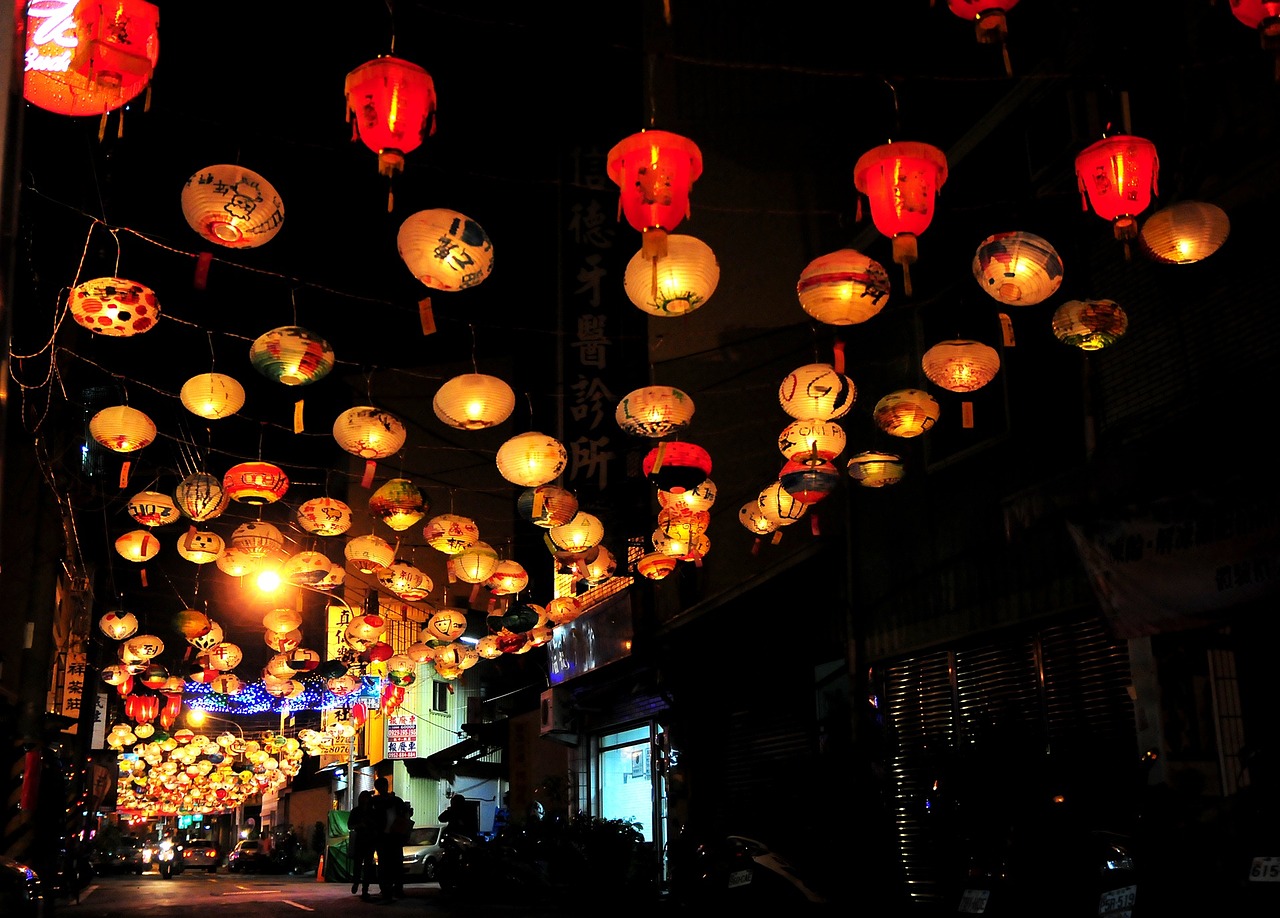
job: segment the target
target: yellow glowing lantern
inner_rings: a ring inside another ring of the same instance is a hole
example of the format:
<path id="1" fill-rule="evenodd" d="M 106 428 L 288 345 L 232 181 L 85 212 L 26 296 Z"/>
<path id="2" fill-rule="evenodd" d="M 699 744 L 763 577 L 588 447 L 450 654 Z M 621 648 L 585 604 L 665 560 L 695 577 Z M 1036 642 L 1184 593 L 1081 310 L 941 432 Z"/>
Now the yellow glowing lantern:
<path id="1" fill-rule="evenodd" d="M 300 629 L 295 627 L 291 630 L 282 632 L 271 630 L 265 631 L 263 636 L 265 645 L 279 653 L 288 653 L 301 645 L 302 633 Z"/>
<path id="2" fill-rule="evenodd" d="M 662 580 L 675 570 L 679 559 L 657 551 L 643 554 L 636 563 L 636 569 L 639 574 L 649 580 Z"/>
<path id="3" fill-rule="evenodd" d="M 706 511 L 690 511 L 679 508 L 664 508 L 657 515 L 658 529 L 667 537 L 683 543 L 692 543 L 696 536 L 706 530 L 710 522 L 710 513 Z"/>
<path id="4" fill-rule="evenodd" d="M 409 216 L 402 224 L 397 235 L 397 250 L 401 258 L 414 276 L 429 288 L 442 291 L 455 291 L 475 287 L 490 275 L 494 260 L 493 246 L 483 228 L 475 221 L 456 211 L 438 208 L 420 211 Z"/>
<path id="5" fill-rule="evenodd" d="M 653 316 L 670 317 L 685 315 L 701 307 L 715 291 L 720 277 L 720 269 L 714 252 L 707 244 L 692 236 L 673 234 L 666 237 L 667 254 L 651 257 L 643 248 L 631 258 L 624 272 L 623 285 L 627 296 L 636 307 Z"/>
<path id="6" fill-rule="evenodd" d="M 847 470 L 851 478 L 860 485 L 866 487 L 884 487 L 898 483 L 905 475 L 905 467 L 900 457 L 894 454 L 875 451 L 864 451 L 851 458 L 848 463 Z"/>
<path id="7" fill-rule="evenodd" d="M 498 554 L 493 547 L 482 541 L 475 541 L 449 560 L 450 569 L 458 579 L 468 583 L 479 584 L 487 580 L 494 572 L 499 561 Z"/>
<path id="8" fill-rule="evenodd" d="M 424 536 L 429 546 L 447 555 L 455 555 L 480 537 L 477 524 L 469 518 L 451 513 L 436 516 L 430 519 L 424 528 Z"/>
<path id="9" fill-rule="evenodd" d="M 356 537 L 348 541 L 344 548 L 344 556 L 358 572 L 365 574 L 370 574 L 390 565 L 395 561 L 395 548 L 380 537 L 371 534 Z"/>
<path id="10" fill-rule="evenodd" d="M 392 414 L 370 406 L 358 406 L 346 410 L 339 415 L 333 426 L 333 435 L 340 448 L 349 453 L 367 459 L 379 459 L 394 455 L 403 445 L 406 439 L 406 430 L 402 422 Z"/>
<path id="11" fill-rule="evenodd" d="M 692 419 L 695 409 L 692 399 L 682 391 L 672 386 L 649 386 L 634 390 L 621 399 L 615 411 L 615 419 L 620 428 L 627 433 L 653 438 L 661 438 L 677 432 L 688 426 Z"/>
<path id="12" fill-rule="evenodd" d="M 547 529 L 568 523 L 578 511 L 578 501 L 576 495 L 566 489 L 550 484 L 546 484 L 533 488 L 525 489 L 517 500 L 517 510 L 521 517 L 541 528 Z"/>
<path id="13" fill-rule="evenodd" d="M 661 508 L 679 508 L 691 511 L 709 510 L 714 505 L 717 495 L 717 490 L 713 481 L 709 478 L 696 485 L 685 489 L 657 490 L 657 498 Z"/>
<path id="14" fill-rule="evenodd" d="M 790 525 L 804 515 L 810 505 L 797 499 L 783 488 L 780 482 L 775 482 L 762 490 L 758 496 L 757 503 L 763 516 L 781 526 Z"/>
<path id="15" fill-rule="evenodd" d="M 224 490 L 232 500 L 255 506 L 271 504 L 281 499 L 289 488 L 289 479 L 281 468 L 271 463 L 260 461 L 250 461 L 237 464 L 230 468 L 224 477 L 223 484 Z"/>
<path id="16" fill-rule="evenodd" d="M 226 548 L 223 553 L 214 561 L 219 569 L 230 576 L 237 577 L 250 576 L 258 570 L 262 559 L 253 555 L 241 548 L 232 545 Z"/>
<path id="17" fill-rule="evenodd" d="M 211 692 L 225 696 L 233 696 L 238 694 L 245 688 L 242 680 L 233 673 L 223 672 L 214 678 L 209 684 Z"/>
<path id="18" fill-rule="evenodd" d="M 834 422 L 815 419 L 801 419 L 793 422 L 783 429 L 778 439 L 779 450 L 785 459 L 809 465 L 819 465 L 837 457 L 845 449 L 846 437 L 842 428 Z"/>
<path id="19" fill-rule="evenodd" d="M 441 421 L 451 427 L 464 430 L 475 430 L 489 428 L 502 423 L 510 416 L 515 404 L 515 394 L 506 382 L 494 376 L 477 373 L 471 373 L 453 377 L 444 383 L 437 392 L 433 400 L 433 410 Z"/>
<path id="20" fill-rule="evenodd" d="M 980 389 L 994 378 L 1000 367 L 1000 357 L 995 349 L 978 341 L 962 339 L 941 341 L 928 349 L 922 357 L 922 368 L 927 378 L 936 385 L 953 392 L 964 393 Z"/>
<path id="21" fill-rule="evenodd" d="M 275 188 L 262 176 L 241 166 L 232 164 L 217 164 L 202 169 L 187 180 L 181 195 L 182 210 L 189 225 L 206 241 L 229 248 L 252 248 L 266 243 L 278 233 L 283 223 L 284 207 Z"/>
<path id="22" fill-rule="evenodd" d="M 215 562 L 225 549 L 225 542 L 219 534 L 211 531 L 203 531 L 192 529 L 180 536 L 177 540 L 176 548 L 181 557 L 196 564 L 205 564 Z"/>
<path id="23" fill-rule="evenodd" d="M 295 585 L 316 585 L 327 577 L 333 565 L 329 558 L 321 552 L 309 550 L 292 554 L 279 569 L 279 576 L 284 582 Z"/>
<path id="24" fill-rule="evenodd" d="M 852 380 L 829 364 L 816 363 L 801 366 L 785 377 L 780 386 L 778 396 L 781 407 L 791 418 L 802 419 L 835 420 L 847 414 L 856 400 L 856 388 Z"/>
<path id="25" fill-rule="evenodd" d="M 99 620 L 99 627 L 105 635 L 117 641 L 126 639 L 132 636 L 137 632 L 139 625 L 137 618 L 133 613 L 122 611 L 108 611 Z"/>
<path id="26" fill-rule="evenodd" d="M 296 326 L 282 326 L 260 335 L 253 343 L 249 354 L 251 365 L 265 377 L 287 386 L 308 385 L 326 377 L 335 365 L 335 353 L 329 342 L 309 330 Z"/>
<path id="27" fill-rule="evenodd" d="M 213 420 L 234 415 L 245 404 L 245 391 L 238 381 L 224 374 L 210 372 L 196 375 L 185 382 L 180 391 L 180 402 L 192 413 L 203 418 Z"/>
<path id="28" fill-rule="evenodd" d="M 765 516 L 759 505 L 758 501 L 750 501 L 742 506 L 739 511 L 739 520 L 745 528 L 757 535 L 763 535 L 774 532 L 779 527 L 779 523 Z"/>
<path id="29" fill-rule="evenodd" d="M 972 264 L 972 272 L 980 287 L 993 298 L 1006 305 L 1023 306 L 1039 304 L 1051 296 L 1060 288 L 1063 277 L 1063 265 L 1058 253 L 1048 241 L 1037 235 L 1026 232 L 1010 232 L 991 235 L 983 240 L 976 251 Z"/>
<path id="30" fill-rule="evenodd" d="M 438 610 L 429 620 L 423 630 L 423 634 L 427 636 L 432 640 L 448 642 L 455 641 L 465 633 L 467 625 L 466 611 L 452 608 Z"/>
<path id="31" fill-rule="evenodd" d="M 236 644 L 224 641 L 211 648 L 203 655 L 210 668 L 223 672 L 233 669 L 243 660 L 243 654 L 240 647 Z"/>
<path id="32" fill-rule="evenodd" d="M 918 436 L 932 428 L 940 416 L 940 406 L 936 399 L 924 390 L 909 388 L 888 393 L 877 402 L 873 412 L 873 418 L 880 429 L 891 435 L 906 438 Z"/>
<path id="33" fill-rule="evenodd" d="M 421 520 L 429 508 L 429 502 L 420 489 L 410 479 L 400 478 L 392 478 L 382 485 L 370 496 L 368 507 L 371 516 L 381 521 L 394 531 L 404 531 Z"/>
<path id="34" fill-rule="evenodd" d="M 486 582 L 486 586 L 496 595 L 510 595 L 518 593 L 527 586 L 529 578 L 527 571 L 519 562 L 512 560 L 504 560 L 499 562 L 494 571 Z"/>
<path id="35" fill-rule="evenodd" d="M 365 614 L 353 618 L 347 629 L 353 636 L 366 641 L 374 641 L 387 629 L 387 621 L 379 615 Z"/>
<path id="36" fill-rule="evenodd" d="M 215 518 L 223 513 L 229 504 L 230 498 L 223 487 L 220 479 L 207 473 L 195 473 L 184 478 L 175 491 L 175 497 L 182 512 L 195 521 L 202 522 Z"/>
<path id="37" fill-rule="evenodd" d="M 1214 205 L 1197 201 L 1183 201 L 1158 210 L 1146 220 L 1139 234 L 1140 250 L 1157 262 L 1169 264 L 1187 264 L 1201 261 L 1214 253 L 1225 243 L 1230 231 L 1230 221 L 1225 211 Z"/>
<path id="38" fill-rule="evenodd" d="M 589 584 L 598 585 L 613 576 L 616 571 L 617 562 L 612 553 L 605 547 L 601 545 L 601 550 L 593 560 L 586 564 L 586 579 Z"/>
<path id="39" fill-rule="evenodd" d="M 123 643 L 122 649 L 125 653 L 140 661 L 149 661 L 164 652 L 165 645 L 160 638 L 152 634 L 134 635 Z"/>
<path id="40" fill-rule="evenodd" d="M 233 531 L 230 541 L 232 547 L 238 548 L 257 559 L 264 559 L 284 546 L 284 537 L 278 528 L 270 523 L 261 520 L 247 522 L 239 526 Z"/>
<path id="41" fill-rule="evenodd" d="M 352 521 L 352 510 L 345 502 L 328 497 L 312 498 L 300 505 L 296 514 L 299 525 L 308 532 L 315 535 L 329 537 L 343 534 L 350 528 Z"/>
<path id="42" fill-rule="evenodd" d="M 127 560 L 138 563 L 147 561 L 155 557 L 160 548 L 160 543 L 149 531 L 140 529 L 127 532 L 116 539 L 114 545 L 117 553 Z"/>
<path id="43" fill-rule="evenodd" d="M 801 273 L 797 285 L 797 293 L 802 310 L 820 322 L 840 326 L 862 323 L 879 313 L 889 302 L 890 284 L 888 275 L 883 266 L 856 250 L 845 248 L 819 257 L 810 262 Z"/>
<path id="44" fill-rule="evenodd" d="M 545 607 L 547 619 L 553 625 L 565 624 L 579 617 L 585 610 L 580 600 L 570 594 L 551 599 Z"/>
<path id="45" fill-rule="evenodd" d="M 154 441 L 157 434 L 156 425 L 143 411 L 124 405 L 101 409 L 90 419 L 89 432 L 97 443 L 115 452 L 128 453 L 142 449 Z"/>
<path id="46" fill-rule="evenodd" d="M 168 524 L 180 518 L 180 512 L 175 501 L 167 495 L 159 492 L 147 490 L 134 495 L 127 504 L 127 511 L 132 518 L 141 525 L 153 528 Z"/>
<path id="47" fill-rule="evenodd" d="M 188 639 L 190 645 L 199 651 L 205 651 L 222 642 L 224 638 L 224 632 L 222 626 L 215 621 L 210 620 L 208 630 L 204 633 Z"/>
<path id="48" fill-rule="evenodd" d="M 377 578 L 379 583 L 398 597 L 408 602 L 416 602 L 426 599 L 434 587 L 431 577 L 412 564 L 402 560 L 398 560 L 377 572 Z"/>
<path id="49" fill-rule="evenodd" d="M 496 464 L 499 472 L 505 480 L 522 487 L 534 487 L 548 483 L 557 477 L 566 466 L 568 457 L 564 445 L 554 438 L 540 432 L 526 432 L 510 438 L 499 447 L 496 457 Z"/>
<path id="50" fill-rule="evenodd" d="M 580 552 L 593 548 L 599 544 L 604 536 L 604 526 L 597 516 L 580 510 L 569 523 L 548 530 L 547 539 L 557 550 L 567 552 Z"/>
<path id="51" fill-rule="evenodd" d="M 154 326 L 160 315 L 160 308 L 154 290 L 134 281 L 116 277 L 101 277 L 84 282 L 72 288 L 68 301 L 68 308 L 75 321 L 95 334 L 112 337 L 127 337 L 147 332 Z"/>
<path id="52" fill-rule="evenodd" d="M 1059 341 L 1086 351 L 1095 351 L 1112 345 L 1127 332 L 1128 318 L 1125 312 L 1114 300 L 1101 299 L 1097 300 L 1073 300 L 1063 303 L 1055 312 L 1052 318 L 1052 329 Z"/>

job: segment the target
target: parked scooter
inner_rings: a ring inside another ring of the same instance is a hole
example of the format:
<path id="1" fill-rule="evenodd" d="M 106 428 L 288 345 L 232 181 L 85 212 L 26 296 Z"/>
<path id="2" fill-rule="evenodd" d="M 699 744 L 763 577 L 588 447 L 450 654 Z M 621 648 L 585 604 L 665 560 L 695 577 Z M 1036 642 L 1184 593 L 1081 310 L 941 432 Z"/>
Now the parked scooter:
<path id="1" fill-rule="evenodd" d="M 684 838 L 676 839 L 669 850 L 670 892 L 677 901 L 695 907 L 714 907 L 729 906 L 736 902 L 755 907 L 761 905 L 802 907 L 826 904 L 827 899 L 808 884 L 792 864 L 760 840 L 737 835 L 729 835 L 711 842 L 694 842 Z"/>
<path id="2" fill-rule="evenodd" d="M 551 898 L 552 886 L 546 874 L 537 863 L 518 856 L 510 847 L 497 840 L 490 840 L 459 833 L 446 833 L 441 839 L 442 854 L 436 868 L 436 875 L 442 891 L 447 896 L 463 891 L 484 890 L 486 896 L 496 900 L 526 902 L 533 902 Z"/>

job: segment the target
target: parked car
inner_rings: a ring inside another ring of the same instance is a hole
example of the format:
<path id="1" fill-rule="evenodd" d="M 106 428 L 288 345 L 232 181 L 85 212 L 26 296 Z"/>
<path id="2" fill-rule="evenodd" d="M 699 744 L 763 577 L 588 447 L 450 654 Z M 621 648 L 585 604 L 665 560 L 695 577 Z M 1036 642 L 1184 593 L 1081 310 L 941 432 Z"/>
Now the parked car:
<path id="1" fill-rule="evenodd" d="M 418 878 L 429 882 L 437 880 L 437 866 L 443 852 L 440 843 L 441 826 L 422 826 L 411 829 L 408 842 L 403 846 L 403 870 L 405 878 Z"/>
<path id="2" fill-rule="evenodd" d="M 266 871 L 269 867 L 270 860 L 260 841 L 247 839 L 239 841 L 229 854 L 227 860 L 229 872 L 257 872 Z"/>
<path id="3" fill-rule="evenodd" d="M 5 856 L 0 856 L 0 912 L 12 918 L 37 918 L 44 914 L 44 894 L 40 880 L 34 871 L 24 863 Z"/>
<path id="4" fill-rule="evenodd" d="M 144 861 L 144 843 L 139 837 L 125 836 L 116 840 L 113 846 L 95 853 L 94 868 L 98 874 L 131 873 L 141 875 L 147 865 Z"/>
<path id="5" fill-rule="evenodd" d="M 212 840 L 205 839 L 195 839 L 187 842 L 181 847 L 181 855 L 183 869 L 203 869 L 211 873 L 215 872 L 221 861 L 221 852 Z"/>

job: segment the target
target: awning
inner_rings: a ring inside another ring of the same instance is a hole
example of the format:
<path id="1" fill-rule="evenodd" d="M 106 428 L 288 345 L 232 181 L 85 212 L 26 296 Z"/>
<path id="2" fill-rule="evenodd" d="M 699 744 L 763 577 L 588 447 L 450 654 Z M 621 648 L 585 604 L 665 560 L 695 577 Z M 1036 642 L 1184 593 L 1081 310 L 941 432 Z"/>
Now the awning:
<path id="1" fill-rule="evenodd" d="M 409 759 L 404 760 L 405 768 L 411 777 L 456 781 L 459 774 L 466 776 L 484 778 L 501 777 L 503 773 L 503 763 L 478 761 L 501 747 L 483 742 L 475 738 L 469 737 L 453 745 L 423 758 Z"/>

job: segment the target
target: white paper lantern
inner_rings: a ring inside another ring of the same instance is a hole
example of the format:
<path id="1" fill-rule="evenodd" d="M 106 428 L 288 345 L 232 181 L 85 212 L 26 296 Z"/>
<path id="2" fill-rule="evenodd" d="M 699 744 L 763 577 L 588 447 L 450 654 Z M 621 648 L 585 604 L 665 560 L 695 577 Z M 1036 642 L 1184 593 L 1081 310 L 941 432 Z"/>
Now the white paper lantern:
<path id="1" fill-rule="evenodd" d="M 205 564 L 215 562 L 225 549 L 224 539 L 217 533 L 210 531 L 201 531 L 192 529 L 178 537 L 176 548 L 180 556 L 189 561 L 196 564 Z"/>
<path id="2" fill-rule="evenodd" d="M 378 459 L 393 455 L 402 447 L 406 439 L 406 430 L 402 422 L 392 414 L 370 406 L 359 406 L 348 409 L 340 414 L 333 425 L 333 435 L 337 443 L 344 451 L 365 459 Z"/>
<path id="3" fill-rule="evenodd" d="M 839 326 L 862 323 L 879 313 L 889 302 L 890 280 L 883 266 L 854 249 L 846 248 L 821 256 L 809 263 L 801 273 L 797 285 L 798 299 L 805 312 L 822 323 Z"/>
<path id="4" fill-rule="evenodd" d="M 568 457 L 564 445 L 554 438 L 538 432 L 526 432 L 510 438 L 499 447 L 496 458 L 496 465 L 503 478 L 512 483 L 527 488 L 548 483 L 556 478 L 566 466 Z"/>
<path id="5" fill-rule="evenodd" d="M 183 213 L 190 226 L 205 240 L 224 247 L 239 248 L 257 247 L 272 239 L 280 230 L 284 217 L 284 207 L 277 192 L 266 179 L 254 172 L 237 165 L 217 164 L 201 170 L 188 179 L 181 196 Z"/>
<path id="6" fill-rule="evenodd" d="M 449 559 L 450 568 L 458 579 L 468 583 L 477 584 L 485 582 L 495 571 L 499 562 L 498 554 L 493 547 L 482 541 L 476 541 Z"/>
<path id="7" fill-rule="evenodd" d="M 1018 306 L 1035 305 L 1047 299 L 1057 291 L 1063 280 L 1063 265 L 1058 253 L 1048 241 L 1037 235 L 1026 232 L 1008 232 L 989 236 L 978 246 L 972 264 L 972 273 L 984 291 L 1002 304 Z"/>
<path id="8" fill-rule="evenodd" d="M 395 561 L 395 549 L 389 543 L 375 535 L 362 535 L 349 540 L 344 548 L 345 557 L 355 569 L 364 574 L 374 573 L 381 569 L 390 565 Z"/>
<path id="9" fill-rule="evenodd" d="M 851 478 L 861 486 L 877 488 L 897 484 L 905 475 L 905 467 L 900 457 L 894 454 L 875 451 L 866 451 L 856 455 L 849 460 L 847 470 Z"/>
<path id="10" fill-rule="evenodd" d="M 778 440 L 779 449 L 785 459 L 809 465 L 819 465 L 837 457 L 845 448 L 846 436 L 842 428 L 834 422 L 815 419 L 804 419 L 791 422 L 780 434 Z"/>
<path id="11" fill-rule="evenodd" d="M 874 421 L 880 429 L 893 436 L 908 438 L 918 436 L 932 428 L 940 416 L 940 406 L 936 399 L 924 390 L 911 388 L 893 391 L 882 397 L 877 403 L 873 411 Z"/>
<path id="12" fill-rule="evenodd" d="M 429 520 L 424 529 L 424 537 L 430 546 L 447 555 L 455 555 L 480 537 L 477 524 L 469 518 L 454 514 L 441 514 Z"/>
<path id="13" fill-rule="evenodd" d="M 785 377 L 779 388 L 779 402 L 784 411 L 795 419 L 835 420 L 847 414 L 856 400 L 857 390 L 852 380 L 828 364 L 816 363 L 801 366 Z"/>
<path id="14" fill-rule="evenodd" d="M 647 258 L 643 248 L 632 257 L 624 272 L 623 286 L 628 298 L 641 310 L 651 315 L 662 317 L 673 317 L 688 314 L 705 304 L 717 287 L 720 274 L 719 266 L 713 250 L 701 240 L 689 235 L 669 234 L 666 239 L 667 254 L 656 258 Z"/>
<path id="15" fill-rule="evenodd" d="M 245 404 L 245 391 L 238 381 L 228 375 L 211 372 L 194 376 L 185 382 L 180 391 L 180 400 L 184 407 L 196 415 L 210 420 L 219 419 L 235 414 Z"/>
<path id="16" fill-rule="evenodd" d="M 345 502 L 332 498 L 322 497 L 308 500 L 298 507 L 296 516 L 299 524 L 303 529 L 312 534 L 326 537 L 340 535 L 346 532 L 352 524 L 352 510 Z"/>
<path id="17" fill-rule="evenodd" d="M 994 378 L 1000 367 L 1000 358 L 996 349 L 975 340 L 956 339 L 939 342 L 928 349 L 922 357 L 922 368 L 927 378 L 937 385 L 952 392 L 963 393 L 974 391 L 984 386 Z"/>
<path id="18" fill-rule="evenodd" d="M 127 560 L 137 563 L 145 562 L 155 557 L 160 548 L 160 542 L 147 530 L 141 529 L 128 532 L 116 539 L 114 545 L 117 553 Z"/>
<path id="19" fill-rule="evenodd" d="M 251 556 L 258 559 L 263 559 L 284 547 L 284 537 L 280 530 L 271 523 L 259 520 L 247 522 L 239 526 L 233 531 L 230 541 L 231 545 L 244 551 Z"/>
<path id="20" fill-rule="evenodd" d="M 181 515 L 176 502 L 169 495 L 159 492 L 147 490 L 134 495 L 127 504 L 127 512 L 139 524 L 152 528 L 165 525 L 179 519 Z"/>
<path id="21" fill-rule="evenodd" d="M 202 522 L 215 518 L 223 513 L 230 502 L 230 497 L 225 490 L 221 479 L 206 473 L 195 473 L 186 477 L 175 490 L 175 497 L 182 512 L 196 522 Z"/>
<path id="22" fill-rule="evenodd" d="M 409 216 L 402 224 L 397 235 L 397 251 L 413 275 L 429 288 L 444 291 L 455 291 L 477 286 L 492 272 L 494 258 L 493 245 L 479 223 L 456 211 L 438 208 L 420 211 Z"/>
<path id="23" fill-rule="evenodd" d="M 756 501 L 763 516 L 781 526 L 786 526 L 792 524 L 806 513 L 809 505 L 797 499 L 783 488 L 780 482 L 775 482 L 762 490 Z"/>
<path id="24" fill-rule="evenodd" d="M 548 530 L 547 539 L 558 551 L 581 552 L 593 548 L 599 544 L 604 536 L 604 526 L 597 516 L 580 510 L 569 523 Z"/>
<path id="25" fill-rule="evenodd" d="M 126 405 L 119 405 L 100 410 L 90 419 L 89 432 L 97 443 L 115 452 L 126 453 L 140 450 L 154 441 L 157 434 L 156 425 L 144 412 Z"/>
<path id="26" fill-rule="evenodd" d="M 691 422 L 695 409 L 693 401 L 686 393 L 672 386 L 649 386 L 633 390 L 620 400 L 615 412 L 615 419 L 620 428 L 628 433 L 653 438 L 662 438 L 684 429 Z"/>
<path id="27" fill-rule="evenodd" d="M 433 410 L 440 420 L 451 427 L 464 430 L 484 429 L 503 423 L 510 415 L 515 405 L 515 395 L 510 386 L 499 378 L 485 374 L 471 373 L 453 377 L 442 385 L 433 399 Z"/>

